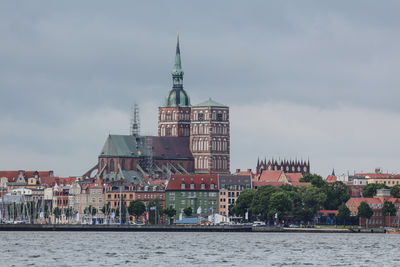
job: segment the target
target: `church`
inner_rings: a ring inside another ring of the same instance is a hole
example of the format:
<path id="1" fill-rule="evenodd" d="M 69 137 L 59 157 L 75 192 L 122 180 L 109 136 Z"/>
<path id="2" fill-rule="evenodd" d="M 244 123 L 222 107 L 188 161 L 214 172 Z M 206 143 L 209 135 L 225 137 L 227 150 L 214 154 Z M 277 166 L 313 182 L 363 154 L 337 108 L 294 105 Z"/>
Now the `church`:
<path id="1" fill-rule="evenodd" d="M 107 180 L 118 180 L 122 179 L 136 184 L 145 181 L 169 178 L 171 174 L 230 174 L 230 134 L 229 107 L 210 99 L 196 105 L 191 105 L 190 97 L 183 87 L 183 73 L 179 41 L 179 35 L 177 41 L 174 66 L 172 72 L 172 88 L 167 95 L 164 104 L 158 108 L 158 136 L 141 136 L 138 131 L 133 131 L 131 135 L 109 135 L 98 158 L 98 164 L 87 173 L 97 170 L 97 175 Z M 132 125 L 132 129 L 137 129 L 138 125 Z"/>

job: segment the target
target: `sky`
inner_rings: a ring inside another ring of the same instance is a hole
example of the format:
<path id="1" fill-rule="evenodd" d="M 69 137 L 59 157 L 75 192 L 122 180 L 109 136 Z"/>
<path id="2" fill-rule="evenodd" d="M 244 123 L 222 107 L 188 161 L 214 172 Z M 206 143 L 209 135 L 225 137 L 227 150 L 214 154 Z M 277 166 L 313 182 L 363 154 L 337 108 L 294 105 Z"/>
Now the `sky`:
<path id="1" fill-rule="evenodd" d="M 399 1 L 196 1 L 0 1 L 0 170 L 54 170 L 57 176 L 70 176 L 81 175 L 94 166 L 108 134 L 128 134 L 132 105 L 139 103 L 142 134 L 157 135 L 157 111 L 172 86 L 171 71 L 173 67 L 177 33 L 179 30 L 185 89 L 195 104 L 211 98 L 230 107 L 231 119 L 231 170 L 255 168 L 257 159 L 310 159 L 311 171 L 326 176 L 335 169 L 336 174 L 373 171 L 377 166 L 390 173 L 399 173 L 400 96 L 400 33 Z"/>

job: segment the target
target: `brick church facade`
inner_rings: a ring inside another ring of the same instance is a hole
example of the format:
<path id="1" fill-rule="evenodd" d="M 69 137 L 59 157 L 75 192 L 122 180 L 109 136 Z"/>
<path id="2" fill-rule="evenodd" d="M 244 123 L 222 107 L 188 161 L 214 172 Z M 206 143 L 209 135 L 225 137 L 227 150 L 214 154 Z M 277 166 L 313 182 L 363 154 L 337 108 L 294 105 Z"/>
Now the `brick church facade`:
<path id="1" fill-rule="evenodd" d="M 175 58 L 175 63 L 172 72 L 173 85 L 165 100 L 165 104 L 158 109 L 158 136 L 142 136 L 136 133 L 129 135 L 109 135 L 98 159 L 98 163 L 91 171 L 96 169 L 100 177 L 111 180 L 123 179 L 135 183 L 139 183 L 144 180 L 151 179 L 164 179 L 173 174 L 204 173 L 202 174 L 230 173 L 230 136 L 229 107 L 218 103 L 211 99 L 192 107 L 189 96 L 183 87 L 183 72 L 181 60 L 179 41 L 178 36 Z"/>

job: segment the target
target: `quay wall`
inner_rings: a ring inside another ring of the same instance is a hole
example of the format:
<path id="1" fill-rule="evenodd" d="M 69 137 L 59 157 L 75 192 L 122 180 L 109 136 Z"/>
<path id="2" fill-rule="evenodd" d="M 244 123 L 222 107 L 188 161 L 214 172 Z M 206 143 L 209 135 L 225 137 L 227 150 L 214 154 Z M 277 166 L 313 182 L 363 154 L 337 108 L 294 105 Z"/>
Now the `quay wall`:
<path id="1" fill-rule="evenodd" d="M 186 225 L 182 226 L 178 225 L 87 225 L 65 224 L 0 224 L 0 231 L 69 231 L 114 232 L 252 232 L 256 233 L 265 232 L 276 233 L 280 232 L 293 233 L 385 233 L 385 229 L 381 228 L 372 228 L 368 229 L 362 228 L 345 229 L 325 228 L 290 228 L 268 227 L 263 227 L 257 226 L 257 227 L 238 225 L 212 226 L 196 226 Z"/>

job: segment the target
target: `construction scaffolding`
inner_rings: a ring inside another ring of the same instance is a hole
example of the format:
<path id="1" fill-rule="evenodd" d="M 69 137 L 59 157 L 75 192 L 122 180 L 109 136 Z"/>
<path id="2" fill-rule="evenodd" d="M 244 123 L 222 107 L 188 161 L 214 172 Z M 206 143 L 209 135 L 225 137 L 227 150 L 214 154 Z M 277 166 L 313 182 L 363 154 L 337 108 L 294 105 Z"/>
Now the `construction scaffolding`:
<path id="1" fill-rule="evenodd" d="M 139 136 L 140 134 L 140 123 L 139 110 L 139 106 L 136 102 L 132 108 L 131 115 L 130 130 L 130 134 L 134 136 Z"/>

